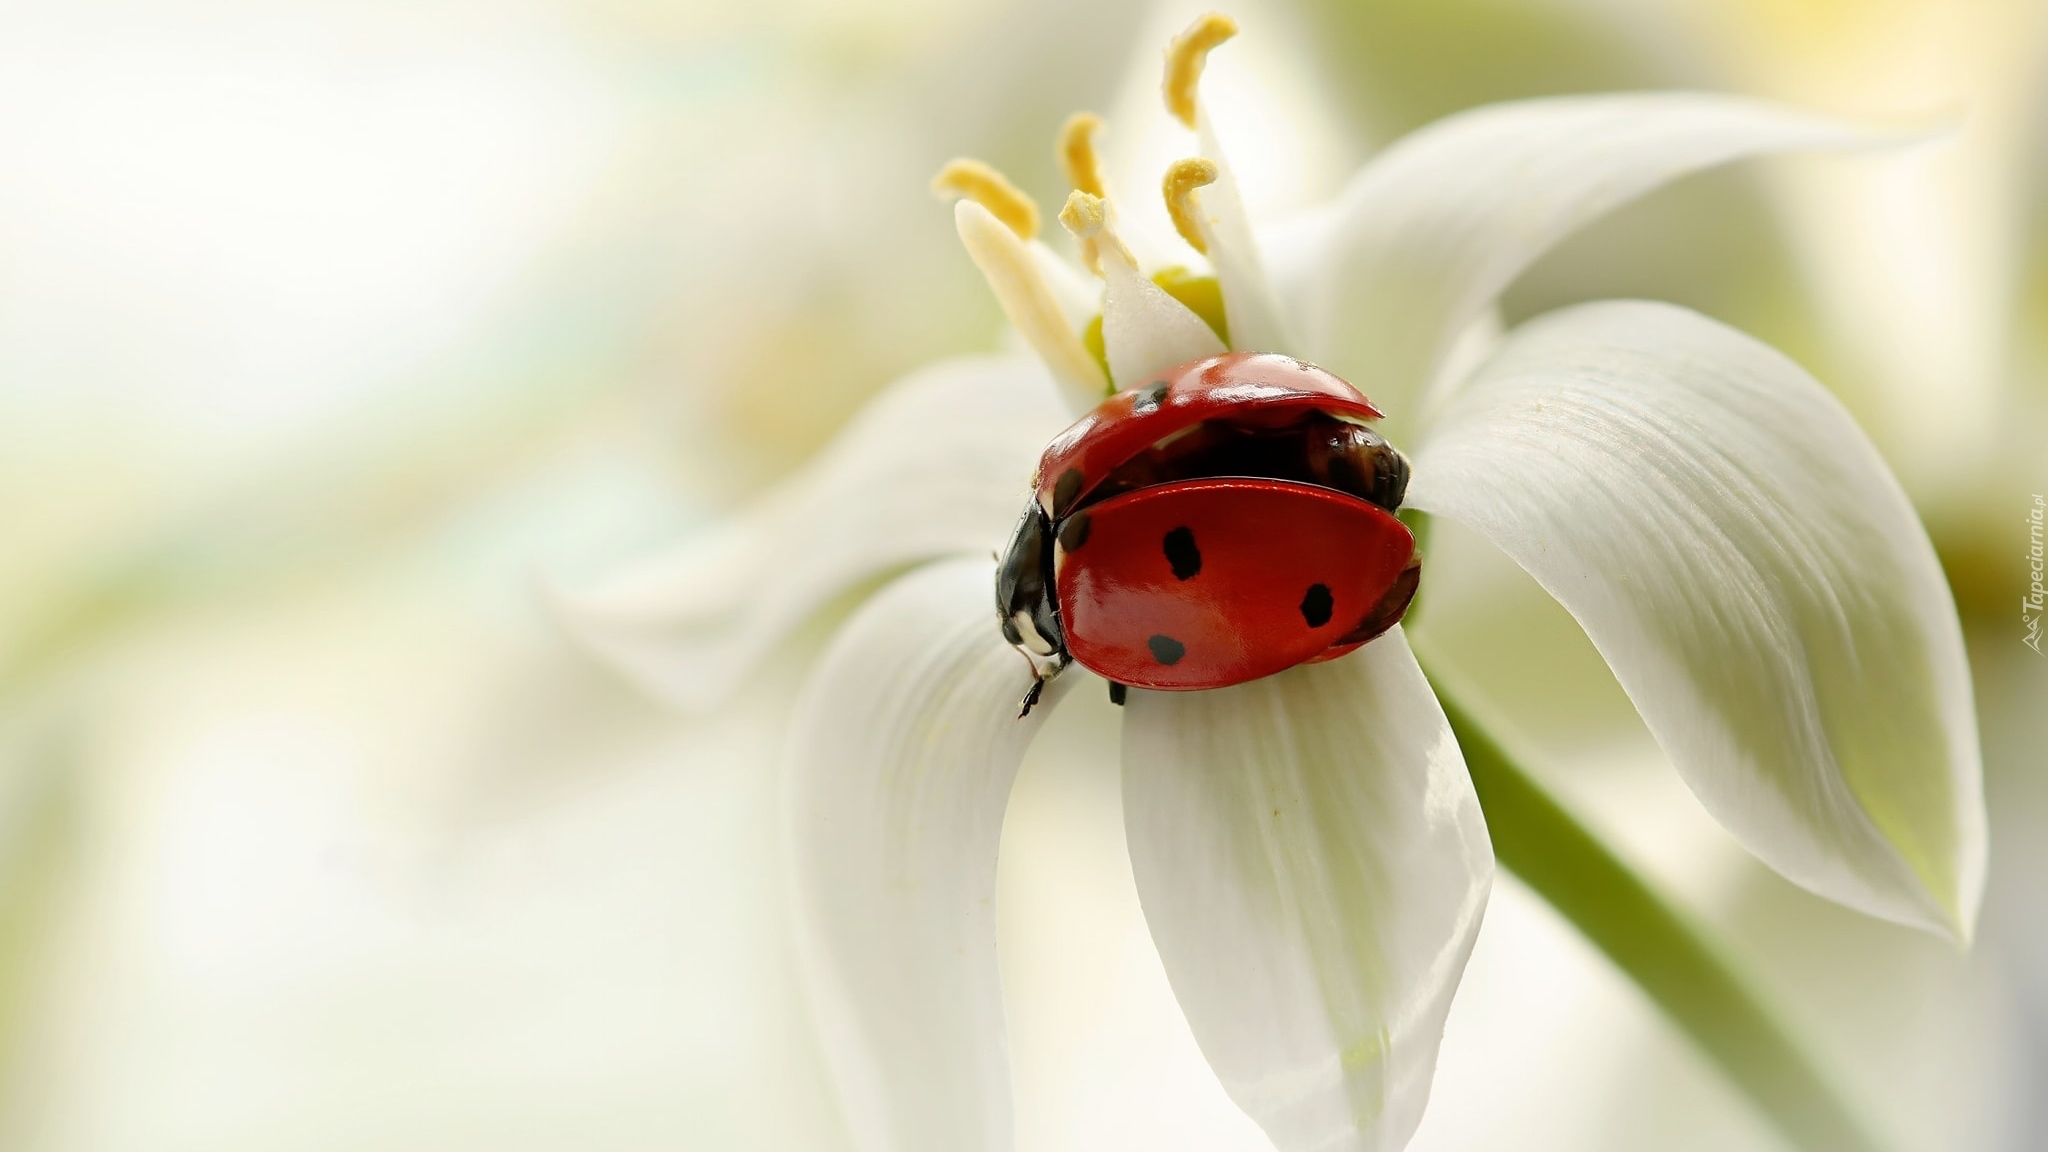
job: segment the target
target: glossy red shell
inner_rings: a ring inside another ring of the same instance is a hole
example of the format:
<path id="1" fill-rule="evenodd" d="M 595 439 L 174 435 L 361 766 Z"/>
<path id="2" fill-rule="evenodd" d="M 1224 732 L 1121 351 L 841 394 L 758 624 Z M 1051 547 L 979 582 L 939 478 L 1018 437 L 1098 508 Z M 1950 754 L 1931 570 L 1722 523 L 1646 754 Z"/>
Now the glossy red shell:
<path id="1" fill-rule="evenodd" d="M 1208 689 L 1245 682 L 1353 648 L 1334 645 L 1358 626 L 1394 584 L 1413 553 L 1413 536 L 1391 513 L 1360 498 L 1312 485 L 1270 479 L 1216 478 L 1180 481 L 1128 492 L 1077 512 L 1062 527 L 1055 555 L 1056 595 L 1073 659 L 1110 680 L 1139 687 L 1174 690 Z"/>
<path id="2" fill-rule="evenodd" d="M 1117 393 L 1055 438 L 1041 456 L 1037 490 L 1040 503 L 1051 517 L 1059 519 L 1114 469 L 1157 442 L 1209 419 L 1225 418 L 1243 426 L 1282 426 L 1313 410 L 1367 422 L 1380 419 L 1383 414 L 1352 386 L 1325 370 L 1290 357 L 1267 353 L 1234 352 L 1185 364 L 1161 375 L 1157 381 Z"/>

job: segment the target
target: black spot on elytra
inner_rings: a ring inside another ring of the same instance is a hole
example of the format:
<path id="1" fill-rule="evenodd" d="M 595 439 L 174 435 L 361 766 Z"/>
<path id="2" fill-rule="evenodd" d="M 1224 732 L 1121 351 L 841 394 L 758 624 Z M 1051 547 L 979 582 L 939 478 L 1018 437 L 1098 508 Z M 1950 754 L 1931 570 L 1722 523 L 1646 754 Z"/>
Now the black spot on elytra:
<path id="1" fill-rule="evenodd" d="M 1152 383 L 1135 395 L 1133 403 L 1133 411 L 1137 413 L 1147 413 L 1155 411 L 1160 408 L 1166 395 L 1170 388 L 1169 382 L 1163 380 Z"/>
<path id="2" fill-rule="evenodd" d="M 1324 584 L 1318 583 L 1310 586 L 1300 605 L 1300 611 L 1309 627 L 1320 628 L 1329 622 L 1333 613 L 1334 603 L 1330 589 Z"/>
<path id="3" fill-rule="evenodd" d="M 1184 657 L 1186 650 L 1184 645 L 1176 639 L 1163 635 L 1152 635 L 1147 641 L 1147 645 L 1155 659 L 1162 665 L 1174 665 Z"/>
<path id="4" fill-rule="evenodd" d="M 1176 578 L 1183 581 L 1190 579 L 1201 572 L 1202 558 L 1191 529 L 1182 525 L 1171 530 L 1164 537 L 1163 550 Z"/>
<path id="5" fill-rule="evenodd" d="M 1066 552 L 1071 553 L 1082 547 L 1088 539 L 1092 525 L 1091 518 L 1085 511 L 1071 517 L 1061 526 L 1058 536 L 1059 543 Z"/>
<path id="6" fill-rule="evenodd" d="M 1057 518 L 1063 515 L 1080 493 L 1083 482 L 1083 476 L 1077 468 L 1068 468 L 1056 481 L 1053 494 L 1052 516 Z"/>

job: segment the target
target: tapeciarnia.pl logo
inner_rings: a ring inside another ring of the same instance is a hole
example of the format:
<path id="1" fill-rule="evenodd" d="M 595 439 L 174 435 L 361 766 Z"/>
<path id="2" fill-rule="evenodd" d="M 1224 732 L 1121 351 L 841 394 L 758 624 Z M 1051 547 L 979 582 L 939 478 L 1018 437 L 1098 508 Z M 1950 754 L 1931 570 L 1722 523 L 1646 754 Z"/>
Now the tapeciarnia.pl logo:
<path id="1" fill-rule="evenodd" d="M 2044 513 L 2048 513 L 2042 494 L 2034 494 L 2028 516 L 2030 546 L 2027 554 L 2030 573 L 2030 585 L 2022 605 L 2023 642 L 2039 654 L 2043 654 L 2042 640 L 2044 608 L 2048 608 L 2048 590 L 2044 590 Z"/>

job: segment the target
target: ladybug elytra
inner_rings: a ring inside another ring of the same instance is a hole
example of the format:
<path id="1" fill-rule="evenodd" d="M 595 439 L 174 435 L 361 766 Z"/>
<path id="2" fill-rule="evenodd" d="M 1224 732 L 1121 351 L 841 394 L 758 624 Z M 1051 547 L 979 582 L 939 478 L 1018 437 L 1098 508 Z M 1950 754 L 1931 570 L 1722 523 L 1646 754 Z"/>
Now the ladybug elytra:
<path id="1" fill-rule="evenodd" d="M 1043 452 L 1035 487 L 997 572 L 997 605 L 1005 638 L 1031 658 L 1040 675 L 1023 704 L 1027 713 L 1046 680 L 1073 661 L 1106 678 L 1120 703 L 1126 686 L 1178 691 L 1226 687 L 1350 652 L 1398 623 L 1415 593 L 1420 571 L 1412 534 L 1394 515 L 1405 491 L 1409 471 L 1403 456 L 1367 425 L 1383 415 L 1350 385 L 1323 369 L 1281 355 L 1239 352 L 1194 361 L 1111 397 L 1054 439 Z"/>

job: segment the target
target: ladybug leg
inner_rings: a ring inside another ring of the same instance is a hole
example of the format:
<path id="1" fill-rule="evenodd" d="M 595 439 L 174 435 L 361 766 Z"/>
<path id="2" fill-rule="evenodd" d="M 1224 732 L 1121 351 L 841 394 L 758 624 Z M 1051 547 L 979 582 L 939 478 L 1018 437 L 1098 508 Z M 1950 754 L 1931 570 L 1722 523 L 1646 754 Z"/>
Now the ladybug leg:
<path id="1" fill-rule="evenodd" d="M 1125 705 L 1129 688 L 1121 683 L 1110 681 L 1108 687 L 1110 702 L 1120 707 Z"/>
<path id="2" fill-rule="evenodd" d="M 1031 666 L 1034 678 L 1031 685 L 1021 699 L 1017 718 L 1021 719 L 1029 715 L 1040 700 L 1046 685 L 1064 670 L 1068 661 L 1063 653 L 1050 660 L 1041 661 L 1025 651 L 1024 654 Z"/>
<path id="3" fill-rule="evenodd" d="M 1046 683 L 1045 679 L 1039 678 L 1034 680 L 1021 700 L 1017 718 L 1022 719 L 1028 716 L 1031 711 L 1040 699 Z"/>

